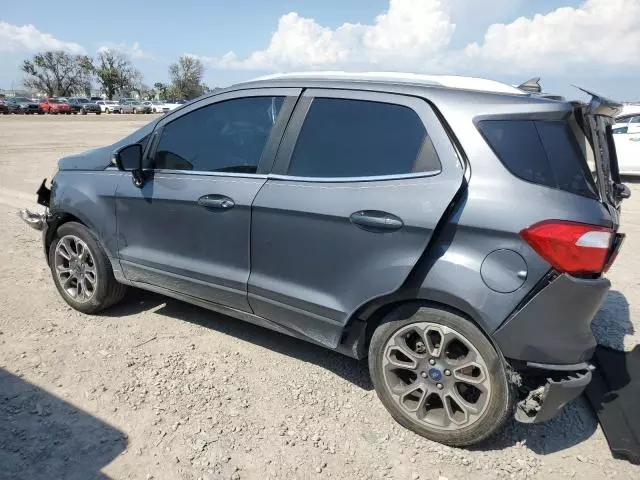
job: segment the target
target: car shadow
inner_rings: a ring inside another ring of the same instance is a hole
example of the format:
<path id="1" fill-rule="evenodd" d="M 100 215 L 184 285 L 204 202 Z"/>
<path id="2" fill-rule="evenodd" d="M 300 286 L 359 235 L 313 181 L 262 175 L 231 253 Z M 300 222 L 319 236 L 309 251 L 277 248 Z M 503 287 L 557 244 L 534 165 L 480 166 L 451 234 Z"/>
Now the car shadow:
<path id="1" fill-rule="evenodd" d="M 139 314 L 143 311 L 151 310 L 155 313 L 211 329 L 284 355 L 319 366 L 334 373 L 364 390 L 373 390 L 366 361 L 359 361 L 317 345 L 258 326 L 172 298 L 146 291 L 131 288 L 121 303 L 104 313 L 109 316 L 126 316 Z"/>
<path id="2" fill-rule="evenodd" d="M 53 479 L 82 480 L 89 479 L 108 479 L 100 470 L 127 448 L 127 438 L 121 431 L 84 411 L 7 371 L 0 367 L 0 479 L 24 480 Z"/>
<path id="3" fill-rule="evenodd" d="M 584 395 L 567 404 L 555 417 L 546 422 L 537 424 L 522 424 L 514 420 L 510 421 L 501 434 L 491 438 L 471 449 L 475 450 L 501 450 L 519 443 L 523 444 L 536 453 L 544 455 L 564 450 L 581 443 L 593 435 L 597 429 L 598 421 L 591 406 Z M 592 328 L 598 343 L 622 350 L 624 343 L 624 336 L 634 333 L 634 328 L 630 319 L 629 304 L 626 298 L 621 292 L 613 290 L 607 294 L 599 311 L 593 321 Z"/>

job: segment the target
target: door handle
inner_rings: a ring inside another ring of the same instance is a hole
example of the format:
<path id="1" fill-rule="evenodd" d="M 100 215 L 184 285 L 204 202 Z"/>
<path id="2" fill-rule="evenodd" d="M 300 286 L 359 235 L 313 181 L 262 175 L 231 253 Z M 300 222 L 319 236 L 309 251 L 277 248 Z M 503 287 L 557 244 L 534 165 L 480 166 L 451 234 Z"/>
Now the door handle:
<path id="1" fill-rule="evenodd" d="M 354 212 L 350 217 L 350 221 L 357 226 L 366 230 L 376 232 L 391 231 L 400 229 L 404 226 L 402 219 L 390 213 L 376 210 L 361 210 L 363 211 Z"/>
<path id="2" fill-rule="evenodd" d="M 215 194 L 211 194 L 200 197 L 197 202 L 199 205 L 208 209 L 223 210 L 228 210 L 234 207 L 235 205 L 234 201 L 230 198 L 226 196 L 222 195 Z"/>

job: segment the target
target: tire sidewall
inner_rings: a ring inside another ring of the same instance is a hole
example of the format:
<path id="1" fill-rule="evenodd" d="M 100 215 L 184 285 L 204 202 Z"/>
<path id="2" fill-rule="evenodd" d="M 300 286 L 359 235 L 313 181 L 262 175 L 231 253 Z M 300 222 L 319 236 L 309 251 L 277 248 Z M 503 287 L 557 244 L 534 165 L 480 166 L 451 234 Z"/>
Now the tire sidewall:
<path id="1" fill-rule="evenodd" d="M 369 349 L 369 367 L 372 380 L 379 399 L 397 422 L 418 434 L 436 442 L 459 447 L 475 444 L 487 438 L 500 428 L 513 412 L 514 396 L 513 388 L 508 381 L 506 371 L 506 363 L 501 355 L 478 327 L 468 320 L 453 313 L 429 307 L 422 307 L 418 309 L 414 306 L 410 308 L 416 312 L 407 319 L 407 311 L 397 310 L 384 319 L 374 332 Z M 432 430 L 415 420 L 401 409 L 388 390 L 382 370 L 382 360 L 385 346 L 389 338 L 402 327 L 418 322 L 426 322 L 438 324 L 454 329 L 468 339 L 480 353 L 486 363 L 491 384 L 491 393 L 483 417 L 471 425 L 454 431 L 444 431 Z"/>
<path id="2" fill-rule="evenodd" d="M 110 288 L 112 284 L 112 272 L 109 260 L 93 234 L 84 226 L 75 222 L 70 222 L 62 225 L 57 230 L 48 252 L 48 260 L 54 283 L 60 294 L 65 301 L 76 310 L 86 313 L 94 313 L 102 309 L 107 302 L 110 294 Z M 73 235 L 83 240 L 88 247 L 93 257 L 96 268 L 97 282 L 97 286 L 94 294 L 92 298 L 85 302 L 78 302 L 68 296 L 66 292 L 62 287 L 57 277 L 55 270 L 55 251 L 57 246 L 61 239 L 68 235 Z"/>

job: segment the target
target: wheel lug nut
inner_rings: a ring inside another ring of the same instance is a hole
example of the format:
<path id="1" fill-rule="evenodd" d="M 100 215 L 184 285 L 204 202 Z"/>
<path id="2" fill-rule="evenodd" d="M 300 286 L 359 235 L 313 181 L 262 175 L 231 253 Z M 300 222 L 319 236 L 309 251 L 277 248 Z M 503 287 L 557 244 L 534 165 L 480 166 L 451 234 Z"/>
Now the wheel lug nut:
<path id="1" fill-rule="evenodd" d="M 436 363 L 434 358 L 430 358 L 432 359 L 429 359 L 429 364 L 431 365 L 435 365 L 435 363 Z"/>
<path id="2" fill-rule="evenodd" d="M 425 378 L 427 377 L 427 373 L 425 372 L 421 372 L 421 377 Z"/>
<path id="3" fill-rule="evenodd" d="M 443 384 L 439 383 L 436 385 L 438 389 L 442 390 L 443 388 Z"/>
<path id="4" fill-rule="evenodd" d="M 451 371 L 449 369 L 445 369 L 444 372 L 444 373 L 446 376 L 450 376 L 451 375 Z"/>

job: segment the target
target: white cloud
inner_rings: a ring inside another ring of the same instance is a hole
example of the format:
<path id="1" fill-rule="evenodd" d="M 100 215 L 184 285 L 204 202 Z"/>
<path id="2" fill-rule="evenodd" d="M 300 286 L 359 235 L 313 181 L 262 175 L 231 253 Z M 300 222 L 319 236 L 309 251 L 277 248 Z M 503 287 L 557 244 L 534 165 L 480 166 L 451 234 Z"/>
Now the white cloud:
<path id="1" fill-rule="evenodd" d="M 561 71 L 576 68 L 595 72 L 604 68 L 640 67 L 640 0 L 587 0 L 577 8 L 567 7 L 559 8 L 545 15 L 536 15 L 532 18 L 521 17 L 509 24 L 494 24 L 489 27 L 481 44 L 475 43 L 468 45 L 465 52 L 467 58 L 474 59 L 488 67 L 511 72 L 522 70 Z"/>
<path id="2" fill-rule="evenodd" d="M 430 63 L 430 57 L 445 49 L 456 29 L 450 18 L 448 3 L 444 0 L 390 0 L 388 10 L 375 18 L 371 25 L 346 23 L 334 29 L 320 25 L 313 18 L 305 18 L 294 12 L 282 16 L 266 48 L 253 52 L 245 58 L 240 58 L 232 51 L 219 58 L 199 57 L 208 65 L 220 68 L 267 70 L 302 68 L 313 69 L 348 65 L 383 65 L 388 68 L 414 66 L 415 62 Z"/>
<path id="3" fill-rule="evenodd" d="M 82 46 L 76 43 L 60 40 L 47 33 L 40 32 L 34 25 L 27 25 L 19 26 L 0 21 L 0 51 L 9 52 L 23 52 L 34 53 L 45 50 L 65 51 L 75 54 L 83 54 L 87 52 Z"/>
<path id="4" fill-rule="evenodd" d="M 242 57 L 231 51 L 220 57 L 197 56 L 207 65 L 214 68 L 277 71 L 301 69 L 349 69 L 406 70 L 419 72 L 499 75 L 509 73 L 535 72 L 544 75 L 561 72 L 597 73 L 601 71 L 614 75 L 626 69 L 640 67 L 640 0 L 585 0 L 578 8 L 562 7 L 546 14 L 519 18 L 508 24 L 496 23 L 484 29 L 480 26 L 515 13 L 524 0 L 488 0 L 482 3 L 475 0 L 390 0 L 387 11 L 380 15 L 370 24 L 345 23 L 335 28 L 324 27 L 315 20 L 292 12 L 282 16 L 266 47 Z M 470 31 L 484 36 L 482 41 L 470 44 L 468 39 Z M 451 42 L 455 34 L 460 37 L 457 42 Z"/>
<path id="5" fill-rule="evenodd" d="M 113 43 L 109 42 L 98 48 L 98 53 L 108 50 L 114 50 L 119 52 L 133 59 L 152 59 L 155 57 L 148 52 L 142 50 L 140 46 L 139 42 L 134 42 L 130 45 L 123 42 L 121 43 Z"/>

